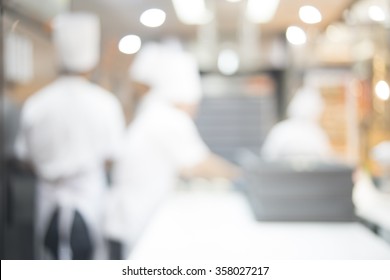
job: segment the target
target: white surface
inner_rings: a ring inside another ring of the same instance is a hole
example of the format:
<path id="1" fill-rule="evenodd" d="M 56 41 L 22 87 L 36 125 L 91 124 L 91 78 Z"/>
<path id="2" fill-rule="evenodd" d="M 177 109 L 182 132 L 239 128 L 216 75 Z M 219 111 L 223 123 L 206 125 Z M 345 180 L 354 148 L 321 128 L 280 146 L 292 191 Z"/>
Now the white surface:
<path id="1" fill-rule="evenodd" d="M 138 259 L 183 260 L 188 259 L 217 260 L 284 259 L 390 259 L 390 246 L 358 223 L 284 223 L 256 222 L 247 204 L 245 197 L 238 193 L 230 191 L 181 191 L 173 194 L 158 212 L 130 256 L 130 259 Z"/>

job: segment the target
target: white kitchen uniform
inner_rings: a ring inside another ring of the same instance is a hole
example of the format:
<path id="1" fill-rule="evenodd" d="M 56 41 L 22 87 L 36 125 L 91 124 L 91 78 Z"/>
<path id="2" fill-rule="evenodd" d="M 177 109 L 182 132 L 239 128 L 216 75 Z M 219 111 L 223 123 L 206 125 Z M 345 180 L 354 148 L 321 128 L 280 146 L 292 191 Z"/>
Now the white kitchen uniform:
<path id="1" fill-rule="evenodd" d="M 95 257 L 102 258 L 102 222 L 103 200 L 107 185 L 104 166 L 106 160 L 112 160 L 117 157 L 124 128 L 124 120 L 119 102 L 110 93 L 80 77 L 63 77 L 36 93 L 26 101 L 22 113 L 21 128 L 16 147 L 19 157 L 31 162 L 38 176 L 37 215 L 36 228 L 40 252 L 42 248 L 42 240 L 47 230 L 48 225 L 57 207 L 60 211 L 59 224 L 59 234 L 64 243 L 60 245 L 59 257 L 67 259 L 72 257 L 69 247 L 70 232 L 73 219 L 74 211 L 78 210 L 88 226 L 88 231 L 96 249 Z"/>
<path id="2" fill-rule="evenodd" d="M 89 13 L 78 12 L 61 14 L 53 20 L 53 41 L 56 48 L 61 69 L 69 74 L 62 76 L 52 83 L 31 96 L 26 102 L 22 110 L 21 125 L 16 146 L 18 156 L 31 163 L 38 177 L 36 212 L 37 257 L 42 258 L 50 257 L 62 259 L 81 258 L 104 258 L 104 247 L 102 230 L 104 205 L 103 200 L 106 189 L 105 162 L 117 158 L 124 131 L 124 119 L 120 104 L 112 94 L 86 80 L 79 73 L 89 72 L 98 64 L 100 55 L 100 32 L 99 17 Z"/>
<path id="3" fill-rule="evenodd" d="M 136 242 L 153 213 L 159 204 L 174 187 L 181 169 L 188 168 L 195 166 L 207 157 L 209 150 L 200 137 L 192 119 L 185 113 L 177 109 L 168 103 L 160 100 L 154 100 L 154 96 L 147 96 L 143 102 L 142 107 L 134 122 L 127 131 L 123 148 L 121 155 L 115 166 L 113 176 L 114 191 L 110 194 L 113 201 L 109 207 L 109 219 L 107 225 L 107 233 L 111 238 L 123 241 L 126 245 L 131 246 Z"/>
<path id="4" fill-rule="evenodd" d="M 181 51 L 168 50 L 155 44 L 145 46 L 143 51 L 138 54 L 131 71 L 132 77 L 151 86 L 151 89 L 143 100 L 134 121 L 130 125 L 127 131 L 121 156 L 114 169 L 113 178 L 114 187 L 111 193 L 111 201 L 108 205 L 107 234 L 112 239 L 122 241 L 127 249 L 131 249 L 137 240 L 159 204 L 174 187 L 180 171 L 184 169 L 194 167 L 205 159 L 209 154 L 209 150 L 201 138 L 190 115 L 174 106 L 175 102 L 191 104 L 197 103 L 201 97 L 200 80 L 195 61 L 187 54 Z"/>
<path id="5" fill-rule="evenodd" d="M 319 93 L 315 90 L 310 88 L 303 88 L 298 91 L 289 105 L 288 110 L 288 119 L 280 122 L 273 127 L 267 136 L 261 150 L 262 157 L 268 160 L 293 160 L 297 159 L 310 160 L 329 160 L 332 156 L 332 149 L 327 135 L 318 122 L 323 110 L 323 103 Z"/>

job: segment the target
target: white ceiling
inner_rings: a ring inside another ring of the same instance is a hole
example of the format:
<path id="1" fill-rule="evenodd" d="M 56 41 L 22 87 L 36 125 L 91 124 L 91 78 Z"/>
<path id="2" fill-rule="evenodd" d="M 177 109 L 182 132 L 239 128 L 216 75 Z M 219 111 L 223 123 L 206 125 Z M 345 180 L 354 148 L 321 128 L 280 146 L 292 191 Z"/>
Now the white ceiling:
<path id="1" fill-rule="evenodd" d="M 303 27 L 312 33 L 323 29 L 329 24 L 342 18 L 344 12 L 355 0 L 281 0 L 273 20 L 266 24 L 243 24 L 243 16 L 247 1 L 243 0 L 237 3 L 232 3 L 225 0 L 206 0 L 208 8 L 214 12 L 216 20 L 211 25 L 203 26 L 185 25 L 177 19 L 171 0 L 43 0 L 39 1 L 25 0 L 5 0 L 7 5 L 29 13 L 29 17 L 35 17 L 42 21 L 48 21 L 50 17 L 65 9 L 90 11 L 98 14 L 101 18 L 105 53 L 108 62 L 116 54 L 118 40 L 125 35 L 136 34 L 140 36 L 143 42 L 162 38 L 168 36 L 175 36 L 190 41 L 192 47 L 197 56 L 202 69 L 211 69 L 215 67 L 218 48 L 227 43 L 232 47 L 240 50 L 241 62 L 240 66 L 248 69 L 257 68 L 260 63 L 266 63 L 259 58 L 260 53 L 264 53 L 271 48 L 274 52 L 279 49 L 272 45 L 274 40 L 278 41 L 289 25 L 297 25 Z M 144 26 L 138 21 L 142 12 L 151 8 L 161 8 L 167 13 L 167 20 L 161 27 L 151 28 Z M 299 8 L 304 5 L 313 5 L 321 11 L 323 18 L 322 22 L 311 26 L 304 24 L 298 17 Z M 123 62 L 123 70 L 127 65 L 125 59 L 119 57 L 115 64 L 117 68 Z M 282 50 L 275 55 L 270 54 L 266 57 L 276 57 L 283 60 Z M 259 41 L 261 41 L 261 52 L 260 50 Z"/>
<path id="2" fill-rule="evenodd" d="M 88 10 L 93 11 L 101 15 L 105 36 L 113 37 L 117 37 L 132 33 L 138 34 L 147 39 L 156 38 L 168 35 L 175 35 L 187 38 L 191 38 L 196 35 L 196 26 L 185 25 L 179 22 L 174 12 L 171 0 L 72 0 L 72 8 L 78 10 Z M 287 26 L 292 24 L 299 25 L 303 24 L 298 17 L 298 11 L 300 6 L 305 5 L 312 5 L 318 8 L 321 12 L 323 16 L 323 21 L 314 27 L 322 28 L 331 22 L 340 18 L 345 8 L 349 6 L 355 0 L 281 0 L 274 19 L 269 24 L 259 25 L 259 30 L 263 33 L 277 33 L 284 32 Z M 236 3 L 231 3 L 225 0 L 207 0 L 209 6 L 214 7 L 217 21 L 218 31 L 222 36 L 233 36 L 237 31 L 238 25 L 246 0 Z M 143 11 L 150 8 L 162 8 L 167 14 L 167 20 L 163 26 L 156 28 L 152 28 L 144 27 L 139 21 L 139 17 Z"/>

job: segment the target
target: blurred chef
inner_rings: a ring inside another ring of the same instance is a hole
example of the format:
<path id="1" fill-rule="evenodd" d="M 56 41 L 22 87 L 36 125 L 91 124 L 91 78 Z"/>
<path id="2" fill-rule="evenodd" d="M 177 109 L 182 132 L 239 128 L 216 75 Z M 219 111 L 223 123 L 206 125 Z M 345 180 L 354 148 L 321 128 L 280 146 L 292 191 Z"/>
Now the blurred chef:
<path id="1" fill-rule="evenodd" d="M 379 179 L 379 189 L 382 191 L 390 193 L 390 141 L 382 141 L 374 147 L 371 151 L 371 156 L 374 161 L 379 165 L 381 171 L 381 175 Z"/>
<path id="2" fill-rule="evenodd" d="M 59 78 L 49 85 L 34 94 L 26 101 L 22 112 L 21 127 L 16 146 L 17 152 L 20 158 L 31 163 L 39 179 L 37 199 L 37 215 L 36 228 L 38 253 L 40 258 L 74 259 L 106 258 L 102 232 L 103 202 L 106 187 L 105 166 L 107 162 L 116 158 L 120 141 L 124 131 L 124 120 L 120 105 L 116 98 L 110 93 L 90 82 L 85 78 L 90 71 L 94 69 L 99 60 L 100 29 L 99 20 L 95 15 L 86 13 L 70 13 L 57 16 L 53 23 L 53 37 L 62 72 Z"/>
<path id="3" fill-rule="evenodd" d="M 144 89 L 146 93 L 140 105 L 134 121 L 128 128 L 122 154 L 113 172 L 114 187 L 112 195 L 113 202 L 108 208 L 109 217 L 107 227 L 107 232 L 111 239 L 125 243 L 125 253 L 120 257 L 127 257 L 129 252 L 136 242 L 156 208 L 166 195 L 172 190 L 179 175 L 208 177 L 213 176 L 231 178 L 237 175 L 237 170 L 231 164 L 211 153 L 201 138 L 192 119 L 202 95 L 199 72 L 194 58 L 174 44 L 163 45 L 152 43 L 143 47 L 133 63 L 130 74 L 138 89 Z"/>
<path id="4" fill-rule="evenodd" d="M 322 114 L 324 105 L 320 93 L 316 89 L 306 86 L 299 89 L 288 106 L 287 112 L 288 118 L 275 125 L 271 130 L 264 143 L 261 150 L 261 154 L 264 159 L 269 160 L 329 160 L 332 156 L 332 149 L 327 135 L 320 125 L 319 121 Z"/>

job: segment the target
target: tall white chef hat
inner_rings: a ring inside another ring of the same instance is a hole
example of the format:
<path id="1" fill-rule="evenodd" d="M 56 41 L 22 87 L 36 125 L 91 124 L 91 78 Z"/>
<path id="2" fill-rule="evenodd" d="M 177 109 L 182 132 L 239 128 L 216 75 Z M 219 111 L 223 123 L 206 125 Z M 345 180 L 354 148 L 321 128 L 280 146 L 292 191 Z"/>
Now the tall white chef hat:
<path id="1" fill-rule="evenodd" d="M 58 15 L 53 22 L 53 26 L 54 30 L 53 35 L 53 40 L 56 47 L 60 64 L 66 70 L 74 72 L 86 72 L 91 70 L 98 64 L 100 55 L 100 22 L 98 17 L 94 14 L 83 12 L 76 12 L 72 13 L 66 13 Z"/>
<path id="2" fill-rule="evenodd" d="M 161 98 L 174 103 L 180 103 L 191 104 L 198 103 L 201 98 L 202 94 L 200 78 L 198 67 L 194 58 L 188 53 L 182 50 L 175 45 L 169 44 L 151 44 L 145 46 L 137 56 L 131 68 L 130 73 L 133 79 L 147 84 L 152 87 L 149 94 L 153 94 Z"/>
<path id="3" fill-rule="evenodd" d="M 317 89 L 310 87 L 306 86 L 299 89 L 296 93 L 289 105 L 287 109 L 287 113 L 288 117 L 293 118 L 297 118 L 311 120 L 315 120 L 315 121 L 319 119 L 323 111 L 324 107 L 324 103 L 320 93 Z"/>
<path id="4" fill-rule="evenodd" d="M 191 104 L 198 103 L 202 96 L 201 82 L 197 64 L 194 58 L 189 53 L 176 51 L 167 49 L 164 53 L 165 67 L 161 69 L 160 78 L 161 81 L 158 85 L 156 94 L 158 94 L 164 98 L 174 103 L 180 103 Z"/>
<path id="5" fill-rule="evenodd" d="M 144 45 L 138 53 L 133 61 L 129 71 L 130 76 L 132 80 L 145 84 L 151 87 L 155 87 L 158 79 L 159 72 L 160 72 L 158 68 L 161 67 L 161 61 L 159 61 L 161 54 L 161 47 L 156 43 L 149 43 Z"/>

